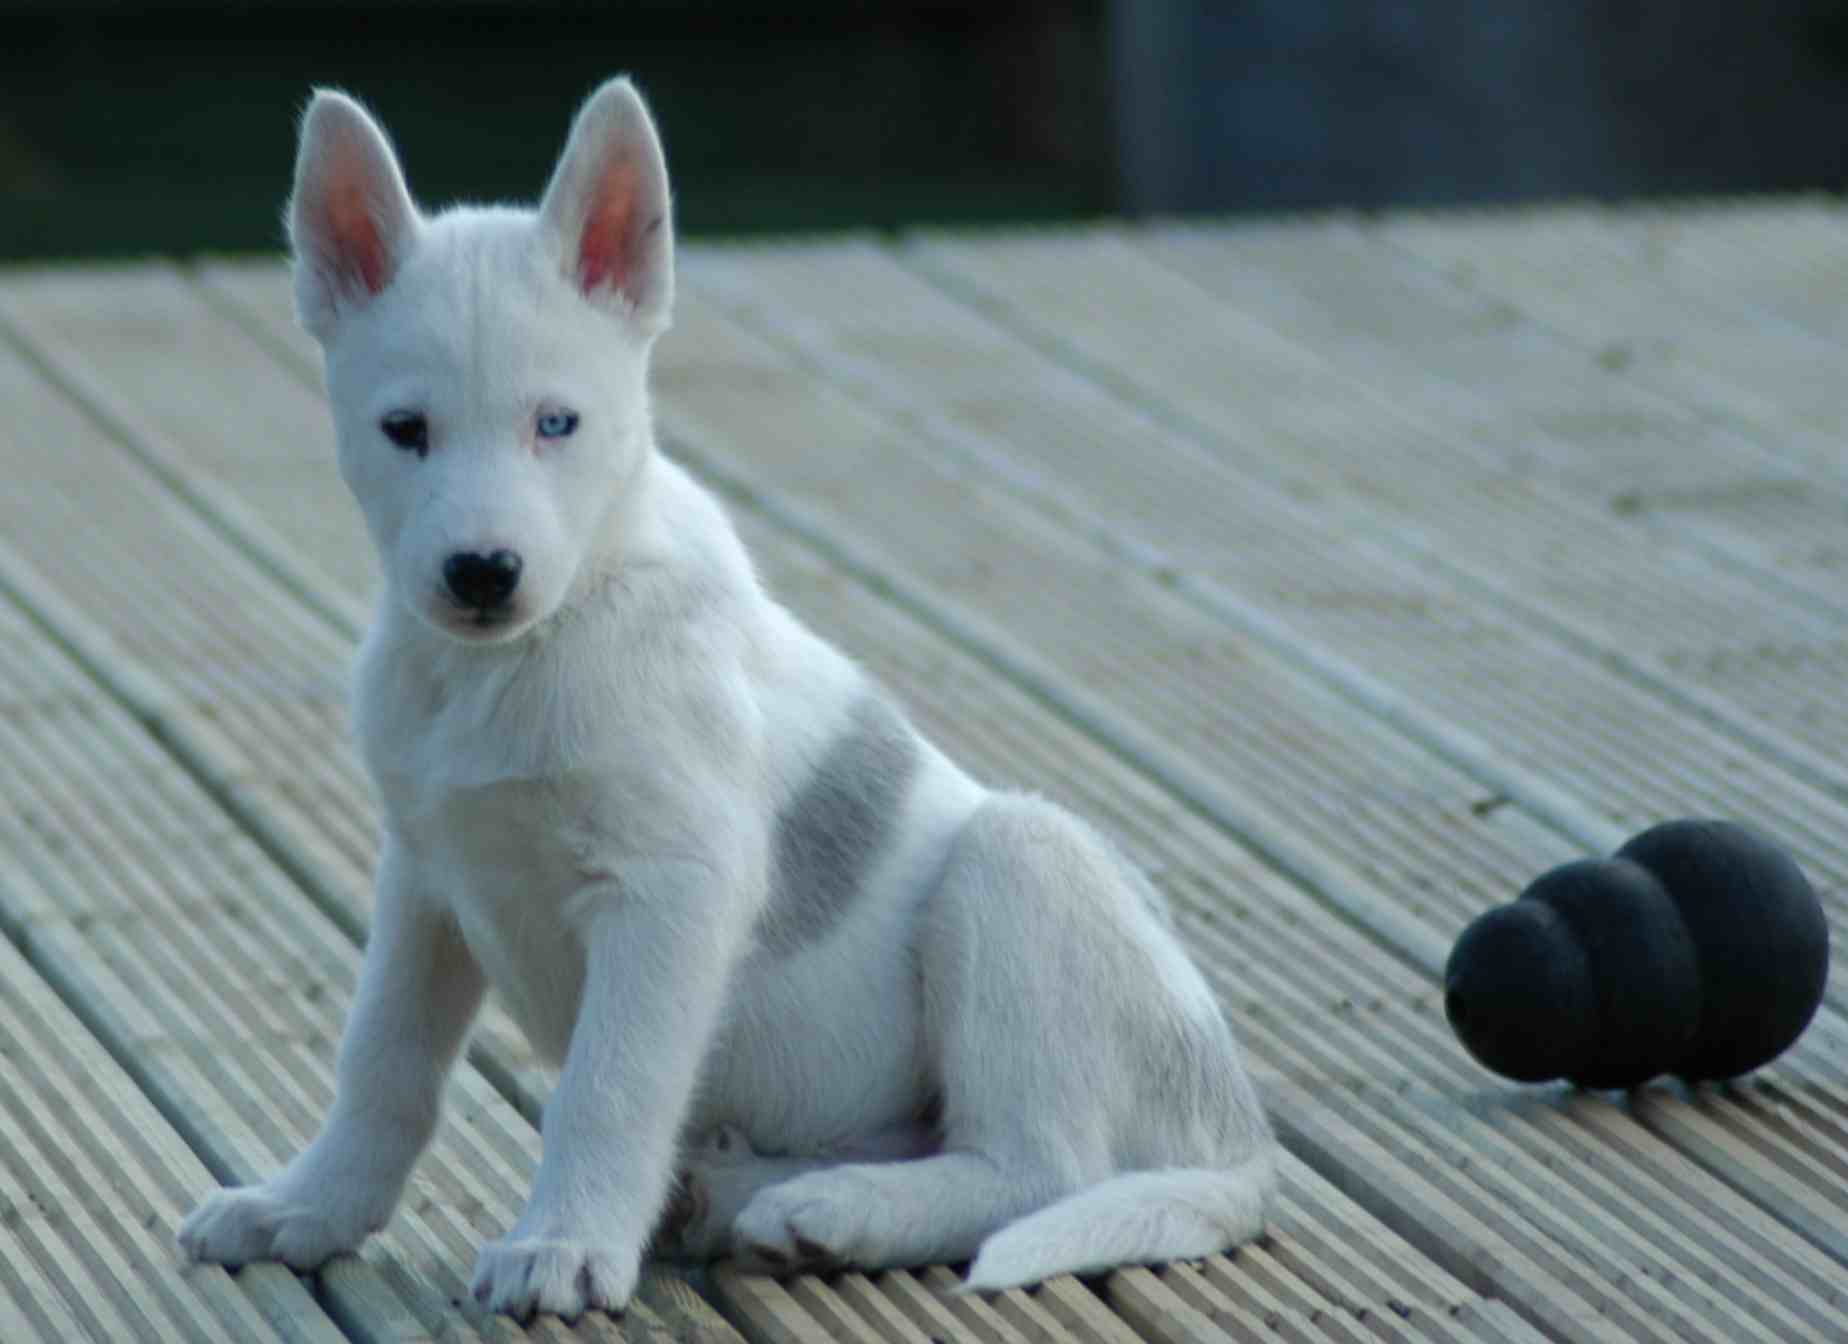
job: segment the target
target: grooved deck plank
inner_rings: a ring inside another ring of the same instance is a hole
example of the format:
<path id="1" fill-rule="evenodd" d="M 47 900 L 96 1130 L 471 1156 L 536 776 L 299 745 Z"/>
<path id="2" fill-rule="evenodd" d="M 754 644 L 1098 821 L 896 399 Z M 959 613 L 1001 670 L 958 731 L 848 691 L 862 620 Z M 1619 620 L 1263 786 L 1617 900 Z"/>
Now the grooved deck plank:
<path id="1" fill-rule="evenodd" d="M 0 1337 L 12 1340 L 302 1340 L 330 1344 L 345 1338 L 287 1271 L 277 1266 L 256 1267 L 234 1277 L 219 1267 L 184 1267 L 171 1250 L 172 1232 L 208 1173 L 168 1123 L 11 942 L 0 940 L 0 1294 Z M 0 640 L 29 640 L 32 633 L 12 611 L 0 611 Z M 18 821 L 10 809 L 0 808 L 0 833 L 10 845 Z M 0 894 L 0 922 L 11 926 L 4 894 Z"/>
<path id="2" fill-rule="evenodd" d="M 1697 633 L 1673 673 L 1700 686 L 1716 680 L 1727 693 L 1841 761 L 1840 699 L 1829 694 L 1843 668 L 1843 580 L 1848 558 L 1839 541 L 1848 511 L 1848 482 L 1837 432 L 1844 411 L 1831 373 L 1841 345 L 1755 307 L 1748 317 L 1672 277 L 1677 234 L 1712 231 L 1711 248 L 1738 246 L 1741 226 L 1752 232 L 1753 212 L 1725 208 L 1685 214 L 1671 226 L 1650 210 L 1606 216 L 1581 209 L 1556 209 L 1523 221 L 1492 215 L 1460 219 L 1453 230 L 1413 215 L 1377 230 L 1376 240 L 1420 262 L 1460 293 L 1495 304 L 1611 369 L 1612 382 L 1675 407 L 1685 430 L 1672 440 L 1677 470 L 1638 480 L 1612 497 L 1613 506 L 1644 523 L 1707 541 L 1749 568 L 1771 595 L 1812 609 L 1823 622 L 1783 621 L 1784 601 Z M 1731 287 L 1755 283 L 1763 252 L 1776 252 L 1779 234 L 1767 228 L 1728 265 L 1709 252 L 1706 271 L 1725 264 Z M 1811 233 L 1832 232 L 1838 253 L 1848 237 L 1839 214 L 1809 213 Z M 1840 267 L 1814 277 L 1813 301 L 1841 302 Z M 1733 471 L 1707 464 L 1715 443 L 1736 459 Z M 1812 241 L 1809 266 L 1818 266 L 1823 242 Z M 1767 283 L 1776 290 L 1776 264 L 1769 261 Z M 1662 632 L 1672 640 L 1682 627 L 1669 623 Z"/>
<path id="3" fill-rule="evenodd" d="M 1702 715 L 1719 719 L 1838 792 L 1848 773 L 1832 686 L 1844 661 L 1838 536 L 1848 508 L 1845 486 L 1787 463 L 1764 435 L 1747 433 L 1627 379 L 1627 364 L 1554 335 L 1509 300 L 1429 274 L 1385 241 L 1391 234 L 1334 221 L 1314 230 L 1160 231 L 1115 248 L 1128 264 L 1179 277 L 1171 336 L 1226 360 L 1240 358 L 1235 337 L 1214 319 L 1228 305 L 1322 363 L 1331 395 L 1388 404 L 1400 432 L 1368 435 L 1368 452 L 1309 436 L 1302 450 L 1352 463 L 1356 509 L 1405 520 L 1394 535 L 1432 564 L 1458 571 Z M 1233 423 L 1268 422 L 1264 406 L 1241 406 L 1179 370 L 1154 367 L 1122 323 L 1103 338 L 1145 391 L 1230 439 Z M 1782 590 L 1804 568 L 1816 571 L 1807 594 Z M 1018 290 L 1010 274 L 987 271 L 983 282 Z"/>
<path id="4" fill-rule="evenodd" d="M 1604 217 L 1611 233 L 1610 246 L 1623 250 L 1635 268 L 1648 268 L 1656 282 L 1676 294 L 1690 293 L 1722 310 L 1724 319 L 1777 320 L 1837 343 L 1848 338 L 1848 315 L 1841 304 L 1843 231 L 1848 222 L 1840 201 L 1820 195 L 1715 201 L 1696 213 L 1659 206 L 1634 208 Z"/>

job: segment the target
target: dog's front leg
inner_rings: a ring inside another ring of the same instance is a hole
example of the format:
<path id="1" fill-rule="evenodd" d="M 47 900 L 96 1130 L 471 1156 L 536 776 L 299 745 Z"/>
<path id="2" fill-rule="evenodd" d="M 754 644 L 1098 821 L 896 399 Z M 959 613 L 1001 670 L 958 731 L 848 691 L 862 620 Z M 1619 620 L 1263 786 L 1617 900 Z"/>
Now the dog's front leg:
<path id="1" fill-rule="evenodd" d="M 676 1140 L 703 1055 L 718 1020 L 730 968 L 744 937 L 745 890 L 733 876 L 705 862 L 671 861 L 623 865 L 613 882 L 579 893 L 577 904 L 586 960 L 582 996 L 560 1081 L 544 1112 L 543 1157 L 529 1205 L 510 1234 L 482 1250 L 474 1281 L 475 1297 L 490 1309 L 523 1316 L 537 1310 L 573 1317 L 591 1306 L 620 1311 L 633 1293 L 646 1240 L 666 1201 L 673 1175 Z"/>
<path id="2" fill-rule="evenodd" d="M 415 888 L 402 857 L 388 839 L 380 862 L 375 913 L 356 996 L 343 1034 L 337 1067 L 335 1100 L 320 1133 L 284 1170 L 261 1185 L 215 1191 L 184 1221 L 177 1236 L 182 1250 L 194 1259 L 233 1264 L 273 1258 L 305 1270 L 357 1245 L 389 1219 L 417 1157 L 432 1137 L 439 1117 L 442 1088 L 484 993 L 484 978 L 447 910 Z"/>

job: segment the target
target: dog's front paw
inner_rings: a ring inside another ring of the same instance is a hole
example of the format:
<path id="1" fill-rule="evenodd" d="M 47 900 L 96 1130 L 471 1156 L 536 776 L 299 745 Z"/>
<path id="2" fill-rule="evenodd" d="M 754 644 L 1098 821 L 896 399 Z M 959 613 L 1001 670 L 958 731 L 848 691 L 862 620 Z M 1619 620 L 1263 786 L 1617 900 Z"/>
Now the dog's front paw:
<path id="1" fill-rule="evenodd" d="M 370 1220 L 316 1206 L 273 1184 L 218 1190 L 206 1198 L 183 1222 L 176 1236 L 181 1250 L 190 1259 L 234 1266 L 273 1258 L 301 1270 L 314 1269 L 336 1254 L 356 1248 L 375 1227 Z"/>
<path id="2" fill-rule="evenodd" d="M 585 1242 L 511 1237 L 485 1245 L 478 1259 L 472 1290 L 476 1300 L 489 1310 L 523 1318 L 542 1311 L 573 1319 L 592 1307 L 618 1313 L 627 1305 L 639 1276 L 639 1254 Z"/>
<path id="3" fill-rule="evenodd" d="M 879 1263 L 878 1249 L 867 1244 L 869 1214 L 874 1195 L 845 1170 L 839 1168 L 800 1176 L 760 1191 L 746 1206 L 733 1223 L 733 1254 L 746 1266 L 774 1273 L 827 1269 L 847 1265 L 873 1266 Z"/>

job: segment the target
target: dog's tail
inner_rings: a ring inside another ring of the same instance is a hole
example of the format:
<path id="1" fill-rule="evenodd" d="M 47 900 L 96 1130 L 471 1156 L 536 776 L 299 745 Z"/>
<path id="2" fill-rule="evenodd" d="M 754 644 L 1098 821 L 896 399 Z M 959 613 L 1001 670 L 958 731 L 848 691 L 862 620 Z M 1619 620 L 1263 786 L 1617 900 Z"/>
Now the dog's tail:
<path id="1" fill-rule="evenodd" d="M 1033 1283 L 1058 1274 L 1099 1272 L 1116 1266 L 1203 1257 L 1252 1240 L 1261 1233 L 1277 1180 L 1274 1148 L 1267 1148 L 1229 1169 L 1162 1169 L 1121 1174 L 1078 1192 L 1001 1228 L 983 1243 L 962 1287 L 970 1291 L 992 1291 Z"/>

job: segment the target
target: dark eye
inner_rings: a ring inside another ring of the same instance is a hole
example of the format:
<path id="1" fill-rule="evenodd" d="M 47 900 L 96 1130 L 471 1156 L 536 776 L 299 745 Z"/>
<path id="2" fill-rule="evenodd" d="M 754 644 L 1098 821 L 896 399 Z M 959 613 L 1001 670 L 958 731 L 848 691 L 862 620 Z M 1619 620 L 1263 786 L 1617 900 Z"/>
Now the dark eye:
<path id="1" fill-rule="evenodd" d="M 536 429 L 539 437 L 547 439 L 560 439 L 568 436 L 574 432 L 579 422 L 579 417 L 575 412 L 559 410 L 541 413 L 536 420 Z"/>
<path id="2" fill-rule="evenodd" d="M 381 430 L 394 445 L 406 451 L 415 452 L 419 458 L 426 457 L 428 450 L 428 427 L 426 418 L 420 413 L 409 411 L 392 411 L 384 416 L 380 423 Z"/>

